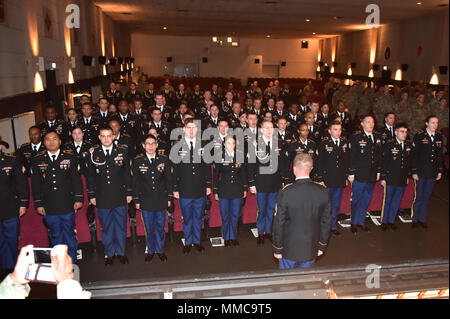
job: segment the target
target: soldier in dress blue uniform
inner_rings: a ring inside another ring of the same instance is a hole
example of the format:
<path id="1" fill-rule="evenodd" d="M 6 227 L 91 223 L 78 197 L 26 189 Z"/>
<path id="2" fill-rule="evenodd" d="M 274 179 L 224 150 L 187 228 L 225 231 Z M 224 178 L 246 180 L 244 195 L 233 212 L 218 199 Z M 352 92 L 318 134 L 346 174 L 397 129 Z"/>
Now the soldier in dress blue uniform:
<path id="1" fill-rule="evenodd" d="M 29 176 L 30 174 L 31 160 L 36 154 L 45 150 L 45 146 L 42 140 L 42 134 L 38 126 L 31 126 L 28 131 L 29 135 L 30 142 L 23 144 L 20 148 L 16 153 L 17 158 L 20 162 L 26 169 L 26 175 Z"/>
<path id="2" fill-rule="evenodd" d="M 185 89 L 185 87 L 183 83 L 180 83 L 176 92 L 175 93 L 175 98 L 176 104 L 172 106 L 174 106 L 176 108 L 180 107 L 179 106 L 182 102 L 183 101 L 187 102 L 189 98 L 188 94 Z"/>
<path id="3" fill-rule="evenodd" d="M 330 229 L 331 220 L 330 203 L 328 195 L 325 188 L 312 181 L 309 177 L 313 167 L 313 162 L 310 156 L 305 154 L 298 154 L 294 161 L 294 173 L 296 178 L 294 183 L 286 185 L 278 194 L 276 206 L 276 211 L 273 222 L 273 247 L 274 257 L 279 260 L 279 269 L 300 268 L 305 268 L 315 266 L 316 257 L 322 255 L 327 245 Z"/>
<path id="4" fill-rule="evenodd" d="M 257 219 L 258 236 L 257 241 L 258 245 L 264 244 L 264 238 L 272 239 L 271 231 L 272 221 L 275 211 L 276 200 L 278 192 L 282 187 L 282 178 L 279 157 L 279 150 L 276 146 L 278 140 L 274 132 L 273 123 L 267 120 L 262 123 L 260 136 L 257 145 L 254 145 L 256 155 L 256 159 L 248 158 L 250 163 L 249 168 L 249 180 L 255 185 L 250 188 L 251 193 L 256 194 L 258 210 Z M 252 162 L 256 160 L 256 163 Z"/>
<path id="5" fill-rule="evenodd" d="M 118 106 L 118 104 L 123 98 L 122 94 L 118 89 L 117 91 L 116 85 L 119 83 L 111 82 L 110 85 L 110 89 L 106 91 L 105 95 L 104 95 L 107 99 L 109 103 L 110 104 L 114 104 L 112 105 Z"/>
<path id="6" fill-rule="evenodd" d="M 78 127 L 79 123 L 79 115 L 75 109 L 72 108 L 68 110 L 67 115 L 67 120 L 66 122 L 69 129 L 71 131 L 76 127 Z"/>
<path id="7" fill-rule="evenodd" d="M 175 118 L 175 114 L 171 106 L 170 106 L 166 104 L 166 100 L 164 94 L 163 94 L 159 92 L 155 94 L 155 105 L 148 110 L 149 113 L 148 118 L 150 118 L 154 108 L 159 108 L 162 114 L 162 119 L 168 121 L 172 126 Z"/>
<path id="8" fill-rule="evenodd" d="M 227 117 L 229 113 L 233 112 L 231 111 L 233 106 L 234 99 L 233 98 L 233 93 L 229 91 L 230 92 L 226 92 L 225 96 L 225 100 L 221 102 L 220 113 L 221 116 L 223 117 Z"/>
<path id="9" fill-rule="evenodd" d="M 370 115 L 363 115 L 361 118 L 361 125 L 363 130 L 360 132 L 355 132 L 350 141 L 350 148 L 351 158 L 348 178 L 352 185 L 351 216 L 351 231 L 356 234 L 357 226 L 368 233 L 369 229 L 365 224 L 366 212 L 371 200 L 375 183 L 380 179 L 381 169 L 381 159 L 382 139 L 380 134 L 373 132 L 374 124 L 374 118 Z"/>
<path id="10" fill-rule="evenodd" d="M 411 142 L 406 140 L 408 132 L 407 126 L 404 123 L 400 123 L 395 126 L 395 138 L 392 138 L 384 144 L 382 154 L 381 184 L 384 188 L 383 202 L 381 215 L 382 229 L 386 230 L 389 226 L 394 230 L 398 228 L 394 225 L 397 214 L 408 180 L 411 176 L 411 161 L 412 147 Z"/>
<path id="11" fill-rule="evenodd" d="M 214 128 L 218 126 L 219 122 L 219 121 L 223 118 L 219 116 L 219 108 L 216 104 L 212 104 L 210 108 L 210 114 L 202 119 L 202 127 L 206 128 L 210 127 L 214 127 Z"/>
<path id="12" fill-rule="evenodd" d="M 172 147 L 170 156 L 171 160 L 174 164 L 174 182 L 173 189 L 174 198 L 179 199 L 179 202 L 183 219 L 183 230 L 185 238 L 185 244 L 183 248 L 183 253 L 189 253 L 192 245 L 200 252 L 204 251 L 204 247 L 201 244 L 201 235 L 202 219 L 206 202 L 206 196 L 211 195 L 211 166 L 203 161 L 203 147 L 202 142 L 197 135 L 198 127 L 197 122 L 190 118 L 184 120 L 184 134 L 180 142 Z"/>
<path id="13" fill-rule="evenodd" d="M 300 123 L 304 122 L 304 118 L 299 115 L 298 108 L 299 108 L 298 104 L 294 103 L 292 104 L 291 104 L 289 108 L 289 112 L 287 116 L 288 126 L 288 127 L 294 134 L 297 129 L 299 124 L 302 124 Z"/>
<path id="14" fill-rule="evenodd" d="M 413 142 L 412 169 L 412 176 L 415 181 L 415 197 L 411 211 L 413 228 L 420 224 L 423 228 L 427 228 L 426 220 L 429 202 L 434 186 L 435 182 L 441 179 L 443 168 L 443 149 L 444 144 L 443 135 L 438 132 L 439 119 L 435 115 L 430 115 L 425 120 L 426 129 L 417 133 L 414 137 Z"/>
<path id="15" fill-rule="evenodd" d="M 282 177 L 282 185 L 286 184 L 290 182 L 290 175 L 289 170 L 290 166 L 289 155 L 289 145 L 295 140 L 295 136 L 288 130 L 287 125 L 287 121 L 285 117 L 281 117 L 277 119 L 278 137 L 278 146 L 280 155 L 279 158 L 279 164 L 280 170 Z"/>
<path id="16" fill-rule="evenodd" d="M 69 128 L 66 122 L 57 118 L 58 114 L 54 106 L 47 106 L 44 113 L 46 120 L 38 125 L 40 129 L 43 136 L 47 133 L 51 131 L 55 131 L 60 137 L 63 143 L 69 141 L 70 137 L 70 133 Z"/>
<path id="17" fill-rule="evenodd" d="M 112 116 L 111 111 L 110 113 L 108 109 L 109 107 L 109 103 L 107 99 L 105 98 L 100 98 L 98 104 L 99 108 L 98 112 L 94 113 L 94 116 L 98 119 L 100 123 L 100 127 L 107 125 L 110 120 Z"/>
<path id="18" fill-rule="evenodd" d="M 142 132 L 142 123 L 140 119 L 134 115 L 129 113 L 129 106 L 127 100 L 121 100 L 118 107 L 119 111 L 118 114 L 112 117 L 112 120 L 117 120 L 120 125 L 120 133 L 125 134 L 130 135 L 133 141 L 138 141 L 139 134 Z"/>
<path id="19" fill-rule="evenodd" d="M 395 138 L 394 130 L 395 122 L 396 116 L 395 118 L 395 113 L 391 112 L 387 112 L 385 115 L 384 120 L 385 118 L 383 127 L 379 128 L 378 132 L 380 133 L 382 137 L 382 141 L 383 145 L 387 142 Z"/>
<path id="20" fill-rule="evenodd" d="M 83 206 L 84 198 L 77 160 L 71 150 L 60 150 L 61 141 L 56 132 L 48 132 L 43 139 L 47 150 L 37 154 L 32 160 L 31 167 L 31 182 L 34 202 L 34 206 L 38 214 L 43 215 L 50 231 L 51 243 L 54 247 L 54 245 L 64 244 L 68 246 L 68 251 L 73 263 L 76 263 L 76 254 L 78 243 L 76 236 L 75 215 L 76 211 Z"/>
<path id="21" fill-rule="evenodd" d="M 328 131 L 329 135 L 322 138 L 321 142 L 318 145 L 316 153 L 317 155 L 317 174 L 318 182 L 323 183 L 327 188 L 330 197 L 332 213 L 332 222 L 331 227 L 333 235 L 341 235 L 337 229 L 337 221 L 339 214 L 343 190 L 346 186 L 348 182 L 347 175 L 349 167 L 350 155 L 347 140 L 342 134 L 342 125 L 338 120 L 330 124 Z"/>
<path id="22" fill-rule="evenodd" d="M 114 146 L 119 146 L 120 144 L 122 148 L 126 148 L 128 152 L 129 158 L 134 158 L 137 151 L 136 148 L 134 141 L 130 135 L 126 134 L 122 134 L 120 130 L 120 125 L 119 121 L 115 120 L 111 120 L 109 123 L 109 127 L 112 129 L 113 133 L 113 142 Z"/>
<path id="23" fill-rule="evenodd" d="M 99 131 L 99 139 L 102 145 L 91 148 L 88 160 L 88 167 L 87 190 L 90 203 L 96 206 L 102 229 L 102 241 L 105 248 L 105 266 L 112 265 L 115 256 L 119 256 L 119 261 L 123 264 L 128 263 L 128 258 L 126 257 L 125 250 L 127 218 L 127 206 L 132 200 L 132 184 L 130 166 L 130 162 L 127 149 L 120 144 L 116 146 L 113 143 L 113 130 L 109 127 L 102 127 Z"/>
<path id="24" fill-rule="evenodd" d="M 133 186 L 133 199 L 137 209 L 141 209 L 146 233 L 147 246 L 145 254 L 145 262 L 150 262 L 156 253 L 161 261 L 166 261 L 167 257 L 164 252 L 166 212 L 166 209 L 172 204 L 168 197 L 172 195 L 172 178 L 173 172 L 171 162 L 167 156 L 157 154 L 158 143 L 156 136 L 147 135 L 142 145 L 146 153 L 137 156 L 133 162 L 132 166 Z"/>
<path id="25" fill-rule="evenodd" d="M 2 204 L 2 208 L 0 212 L 0 268 L 7 272 L 15 267 L 18 255 L 18 245 L 20 230 L 20 223 L 19 218 L 25 214 L 28 206 L 29 196 L 28 184 L 24 173 L 25 169 L 21 161 L 12 155 L 6 154 L 2 151 L 5 144 L 0 138 L 0 200 Z"/>
<path id="26" fill-rule="evenodd" d="M 330 121 L 333 121 L 340 116 L 343 128 L 343 133 L 346 137 L 350 139 L 352 135 L 353 129 L 353 124 L 351 116 L 351 114 L 345 111 L 345 104 L 343 100 L 339 100 L 337 103 L 337 109 L 330 114 Z"/>
<path id="27" fill-rule="evenodd" d="M 317 124 L 316 125 L 314 113 L 308 111 L 305 115 L 305 121 L 308 126 L 309 135 L 310 136 L 308 137 L 316 142 L 320 142 L 322 131 L 321 127 Z"/>
<path id="28" fill-rule="evenodd" d="M 72 132 L 72 139 L 74 140 L 63 145 L 62 150 L 70 150 L 77 159 L 79 173 L 82 175 L 87 176 L 87 159 L 89 156 L 89 150 L 93 145 L 84 140 L 84 134 L 80 127 L 76 127 Z"/>
<path id="29" fill-rule="evenodd" d="M 292 141 L 291 142 L 288 147 L 288 155 L 289 163 L 288 167 L 290 168 L 292 165 L 296 155 L 303 153 L 309 154 L 315 162 L 317 144 L 314 140 L 309 137 L 308 125 L 305 123 L 298 125 L 297 138 Z M 288 182 L 292 182 L 294 176 L 292 170 L 290 170 Z M 312 171 L 313 176 L 312 174 L 311 178 L 315 180 L 316 168 L 314 167 Z"/>
<path id="30" fill-rule="evenodd" d="M 79 121 L 79 125 L 84 134 L 84 140 L 90 144 L 94 145 L 99 143 L 98 138 L 98 130 L 101 124 L 101 120 L 100 120 L 93 116 L 93 112 L 92 105 L 88 103 L 82 104 L 82 116 Z"/>
<path id="31" fill-rule="evenodd" d="M 149 83 L 147 88 L 144 92 L 143 95 L 143 99 L 144 107 L 149 108 L 155 105 L 155 96 L 156 92 L 154 88 L 154 84 L 153 83 Z"/>
<path id="32" fill-rule="evenodd" d="M 158 108 L 153 108 L 151 114 L 151 119 L 148 124 L 148 128 L 154 128 L 157 130 L 159 137 L 167 143 L 171 142 L 170 141 L 170 133 L 172 129 L 172 126 L 169 121 L 163 119 L 163 115 L 160 109 Z"/>
<path id="33" fill-rule="evenodd" d="M 130 85 L 130 89 L 129 90 L 125 95 L 125 99 L 131 104 L 133 104 L 136 99 L 142 99 L 142 93 L 137 90 L 136 87 L 136 83 L 132 82 Z"/>
<path id="34" fill-rule="evenodd" d="M 244 153 L 236 150 L 236 139 L 232 136 L 225 137 L 225 146 L 222 155 L 222 161 L 215 164 L 213 178 L 214 176 L 214 189 L 215 199 L 219 201 L 220 210 L 222 221 L 222 232 L 225 242 L 225 246 L 236 246 L 240 244 L 236 239 L 236 230 L 243 199 L 246 197 L 248 185 L 247 180 L 247 172 Z"/>
<path id="35" fill-rule="evenodd" d="M 239 102 L 233 102 L 233 105 L 231 111 L 229 112 L 227 117 L 229 124 L 230 127 L 234 128 L 240 125 L 240 119 L 239 119 L 242 112 L 242 110 L 241 106 Z"/>

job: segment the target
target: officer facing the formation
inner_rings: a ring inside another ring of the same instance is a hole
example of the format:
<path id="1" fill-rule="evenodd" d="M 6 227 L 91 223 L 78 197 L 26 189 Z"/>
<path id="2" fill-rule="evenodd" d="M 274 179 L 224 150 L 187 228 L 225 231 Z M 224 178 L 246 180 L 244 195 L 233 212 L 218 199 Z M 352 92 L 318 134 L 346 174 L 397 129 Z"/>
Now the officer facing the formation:
<path id="1" fill-rule="evenodd" d="M 298 268 L 314 267 L 316 257 L 322 255 L 327 245 L 330 229 L 331 220 L 330 203 L 327 191 L 324 187 L 317 184 L 312 181 L 309 176 L 313 168 L 313 162 L 310 156 L 306 154 L 298 154 L 294 160 L 294 173 L 296 177 L 295 182 L 284 187 L 278 194 L 276 209 L 273 224 L 273 247 L 274 257 L 280 260 L 279 265 L 279 269 Z"/>
<path id="2" fill-rule="evenodd" d="M 272 221 L 275 211 L 275 207 L 277 195 L 282 186 L 282 177 L 280 172 L 278 148 L 273 144 L 277 142 L 277 138 L 274 135 L 273 123 L 270 121 L 263 121 L 261 129 L 261 135 L 258 140 L 258 144 L 253 146 L 256 148 L 256 163 L 249 164 L 249 179 L 252 184 L 254 180 L 254 186 L 250 187 L 251 194 L 256 194 L 258 211 L 257 218 L 258 237 L 257 242 L 258 245 L 264 244 L 264 238 L 272 239 L 271 231 Z"/>
<path id="3" fill-rule="evenodd" d="M 82 185 L 78 168 L 77 160 L 71 150 L 60 150 L 61 138 L 54 132 L 48 132 L 44 138 L 44 143 L 46 147 L 46 151 L 39 153 L 32 159 L 31 168 L 31 182 L 34 202 L 34 206 L 38 214 L 43 215 L 50 231 L 51 245 L 67 244 L 68 251 L 73 263 L 77 263 L 76 254 L 78 243 L 75 231 L 75 212 L 83 206 L 84 199 Z"/>
<path id="4" fill-rule="evenodd" d="M 242 205 L 243 198 L 247 196 L 247 171 L 245 161 L 244 153 L 236 150 L 236 142 L 234 136 L 227 136 L 225 139 L 225 150 L 222 155 L 222 161 L 215 164 L 213 178 L 214 176 L 214 191 L 215 199 L 219 201 L 220 210 L 222 222 L 222 234 L 225 241 L 225 246 L 236 246 L 240 244 L 236 239 L 236 231 Z"/>
<path id="5" fill-rule="evenodd" d="M 73 141 L 66 143 L 63 147 L 64 150 L 70 150 L 76 156 L 77 160 L 79 173 L 82 175 L 87 176 L 87 159 L 89 156 L 89 149 L 93 146 L 84 140 L 84 134 L 81 128 L 77 126 L 72 132 L 72 137 Z"/>
<path id="6" fill-rule="evenodd" d="M 15 156 L 8 155 L 3 152 L 4 143 L 0 138 L 0 200 L 2 204 L 2 208 L 0 214 L 0 269 L 7 271 L 11 270 L 15 267 L 18 255 L 18 242 L 20 231 L 20 222 L 19 218 L 25 214 L 28 206 L 28 200 L 29 196 L 28 185 L 26 178 L 24 174 L 25 169 L 22 163 Z"/>
<path id="7" fill-rule="evenodd" d="M 206 201 L 206 196 L 211 195 L 211 166 L 203 161 L 204 152 L 202 142 L 197 135 L 198 129 L 197 121 L 193 119 L 185 119 L 182 139 L 172 147 L 170 156 L 171 160 L 174 164 L 174 179 L 173 192 L 174 198 L 179 199 L 180 208 L 183 218 L 183 230 L 185 238 L 185 244 L 183 248 L 183 253 L 189 254 L 192 245 L 200 252 L 204 251 L 204 247 L 201 244 L 201 230 Z"/>
<path id="8" fill-rule="evenodd" d="M 412 147 L 411 142 L 406 140 L 408 132 L 407 126 L 403 122 L 396 125 L 394 130 L 395 138 L 391 139 L 383 145 L 382 157 L 381 184 L 384 188 L 383 204 L 381 213 L 382 229 L 386 230 L 389 226 L 394 230 L 398 228 L 394 225 L 397 214 L 408 180 L 411 176 L 411 161 Z"/>
<path id="9" fill-rule="evenodd" d="M 335 121 L 330 124 L 328 131 L 329 136 L 323 138 L 319 144 L 316 151 L 317 157 L 317 177 L 319 182 L 323 182 L 327 188 L 331 202 L 332 218 L 331 228 L 334 235 L 341 235 L 337 229 L 337 221 L 339 214 L 343 190 L 348 183 L 347 176 L 350 158 L 350 153 L 346 138 L 342 136 L 342 125 L 339 121 Z"/>
<path id="10" fill-rule="evenodd" d="M 145 255 L 145 262 L 150 262 L 156 253 L 161 261 L 166 261 L 167 257 L 164 252 L 166 214 L 166 210 L 171 204 L 169 197 L 169 193 L 172 197 L 172 167 L 168 156 L 157 154 L 158 143 L 156 136 L 148 135 L 142 144 L 145 153 L 137 156 L 132 164 L 133 198 L 136 208 L 141 210 L 146 233 L 147 245 Z"/>
<path id="11" fill-rule="evenodd" d="M 130 162 L 127 149 L 119 144 L 116 147 L 113 143 L 113 133 L 111 127 L 102 127 L 99 131 L 99 139 L 102 145 L 91 148 L 87 163 L 88 163 L 87 194 L 91 204 L 97 206 L 97 210 L 102 228 L 102 241 L 105 248 L 105 266 L 112 265 L 115 255 L 118 255 L 119 261 L 123 264 L 128 263 L 128 258 L 126 257 L 125 250 L 127 218 L 127 206 L 132 200 L 132 184 L 130 166 Z"/>
<path id="12" fill-rule="evenodd" d="M 20 148 L 16 153 L 17 158 L 24 167 L 25 167 L 27 176 L 29 176 L 31 164 L 31 160 L 37 153 L 41 152 L 46 149 L 42 140 L 42 134 L 38 126 L 31 126 L 28 131 L 29 137 L 30 142 L 23 144 Z"/>
<path id="13" fill-rule="evenodd" d="M 415 199 L 411 210 L 412 218 L 412 226 L 416 228 L 419 223 L 423 228 L 427 228 L 426 220 L 429 202 L 436 180 L 440 180 L 442 176 L 443 166 L 443 135 L 436 130 L 438 130 L 439 120 L 435 115 L 429 115 L 425 121 L 426 129 L 416 134 L 413 141 L 412 170 L 412 176 L 415 182 Z"/>
<path id="14" fill-rule="evenodd" d="M 351 158 L 348 178 L 352 185 L 351 214 L 351 231 L 356 234 L 357 226 L 368 233 L 369 229 L 365 224 L 366 212 L 371 200 L 375 183 L 380 179 L 381 167 L 381 151 L 382 143 L 381 136 L 373 131 L 375 123 L 372 115 L 365 115 L 361 117 L 362 131 L 354 134 L 350 141 L 350 150 Z"/>

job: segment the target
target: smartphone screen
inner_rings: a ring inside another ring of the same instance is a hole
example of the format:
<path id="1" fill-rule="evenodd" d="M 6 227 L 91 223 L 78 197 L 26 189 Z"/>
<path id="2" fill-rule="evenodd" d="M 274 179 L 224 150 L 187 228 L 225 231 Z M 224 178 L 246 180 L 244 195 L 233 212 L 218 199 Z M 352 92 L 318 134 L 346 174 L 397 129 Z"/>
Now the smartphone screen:
<path id="1" fill-rule="evenodd" d="M 33 249 L 34 257 L 34 262 L 37 264 L 51 264 L 51 259 L 50 255 L 51 251 L 51 248 L 35 248 Z"/>

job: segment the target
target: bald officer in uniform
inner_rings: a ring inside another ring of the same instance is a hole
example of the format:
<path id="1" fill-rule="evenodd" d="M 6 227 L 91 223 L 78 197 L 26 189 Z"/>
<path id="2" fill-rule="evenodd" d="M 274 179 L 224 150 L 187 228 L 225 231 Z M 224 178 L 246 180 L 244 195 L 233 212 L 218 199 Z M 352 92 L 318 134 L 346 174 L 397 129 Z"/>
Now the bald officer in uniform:
<path id="1" fill-rule="evenodd" d="M 313 182 L 309 177 L 313 167 L 313 161 L 310 155 L 301 153 L 294 158 L 294 174 L 296 178 L 294 183 L 286 186 L 279 192 L 276 207 L 276 211 L 273 222 L 273 247 L 274 257 L 279 259 L 279 269 L 299 268 L 314 267 L 316 257 L 322 255 L 326 248 L 331 226 L 331 206 L 327 190 L 323 187 Z"/>

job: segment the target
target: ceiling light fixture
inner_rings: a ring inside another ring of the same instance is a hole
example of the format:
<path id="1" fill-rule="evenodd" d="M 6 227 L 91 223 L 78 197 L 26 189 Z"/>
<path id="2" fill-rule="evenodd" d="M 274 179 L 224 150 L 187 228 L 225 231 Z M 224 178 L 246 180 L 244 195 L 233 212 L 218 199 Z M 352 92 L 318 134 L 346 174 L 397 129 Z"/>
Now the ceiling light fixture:
<path id="1" fill-rule="evenodd" d="M 421 4 L 422 6 L 422 2 L 417 2 L 416 4 L 420 6 Z"/>
<path id="2" fill-rule="evenodd" d="M 316 32 L 311 33 L 314 35 L 316 35 Z"/>
<path id="3" fill-rule="evenodd" d="M 164 25 L 163 30 L 167 30 L 167 27 L 165 26 Z"/>
<path id="4" fill-rule="evenodd" d="M 304 20 L 307 22 L 308 22 L 312 21 L 309 19 Z"/>

